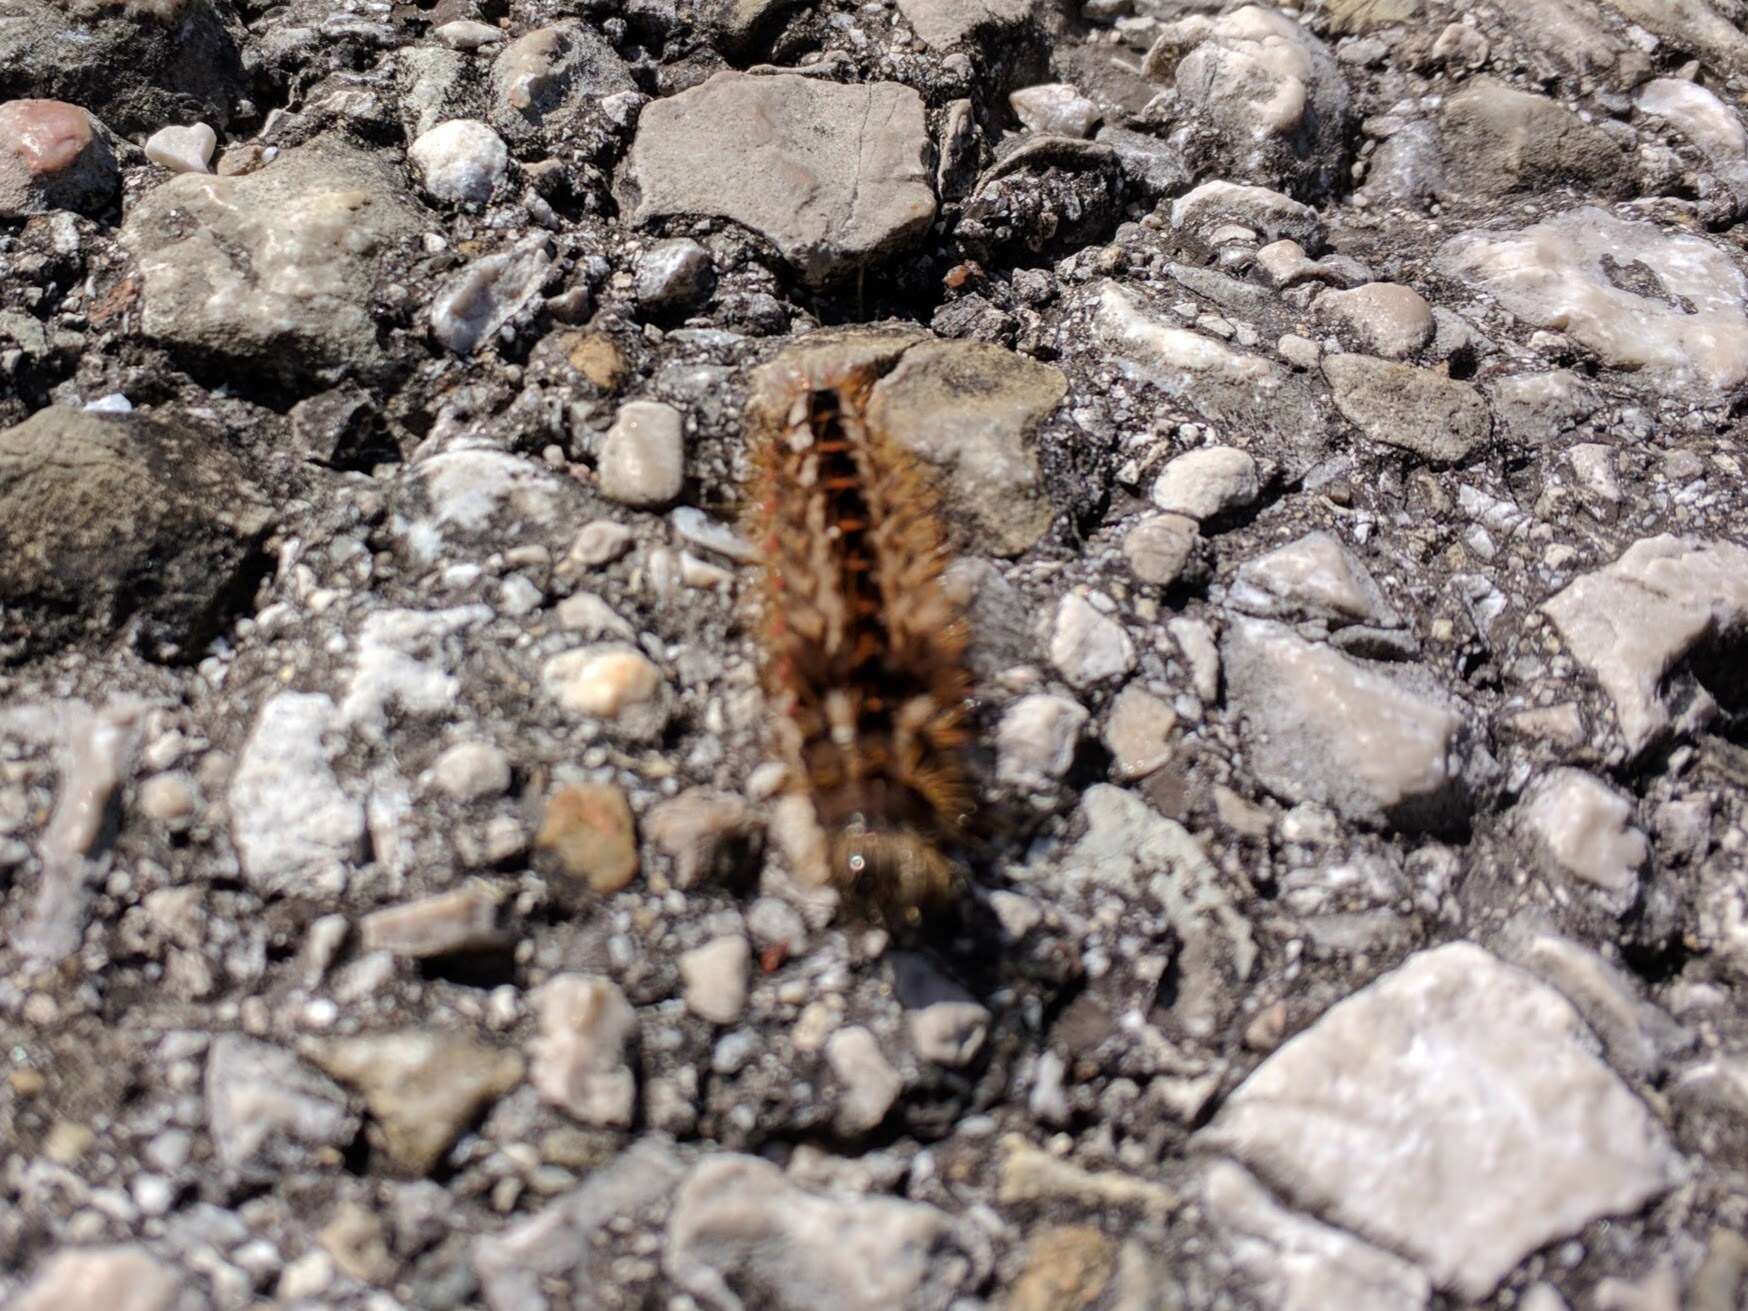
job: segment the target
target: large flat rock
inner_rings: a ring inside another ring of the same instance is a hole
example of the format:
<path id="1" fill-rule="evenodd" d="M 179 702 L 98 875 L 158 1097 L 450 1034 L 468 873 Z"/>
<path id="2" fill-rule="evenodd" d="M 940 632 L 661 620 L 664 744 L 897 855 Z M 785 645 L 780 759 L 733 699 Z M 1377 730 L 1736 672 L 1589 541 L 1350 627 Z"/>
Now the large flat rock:
<path id="1" fill-rule="evenodd" d="M 1239 1158 L 1294 1205 L 1416 1261 L 1440 1287 L 1482 1299 L 1528 1254 L 1604 1216 L 1630 1213 L 1676 1181 L 1677 1160 L 1659 1123 L 1597 1054 L 1597 1042 L 1572 1006 L 1554 990 L 1472 944 L 1458 943 L 1424 952 L 1344 1001 L 1280 1049 L 1240 1086 L 1199 1142 Z"/>
<path id="2" fill-rule="evenodd" d="M 922 99 L 896 82 L 844 86 L 798 75 L 758 76 L 724 71 L 696 87 L 651 104 L 642 113 L 621 185 L 635 224 L 673 215 L 714 215 L 738 222 L 766 237 L 810 283 L 821 284 L 857 270 L 919 239 L 933 221 L 936 207 L 929 164 L 931 152 Z"/>

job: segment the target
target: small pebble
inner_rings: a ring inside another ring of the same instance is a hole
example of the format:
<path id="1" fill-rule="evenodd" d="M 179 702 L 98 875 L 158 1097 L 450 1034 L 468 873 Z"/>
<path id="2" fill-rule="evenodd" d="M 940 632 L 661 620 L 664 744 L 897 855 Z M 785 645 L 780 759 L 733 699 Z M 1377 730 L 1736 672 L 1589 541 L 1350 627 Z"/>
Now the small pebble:
<path id="1" fill-rule="evenodd" d="M 638 870 L 638 857 L 633 817 L 622 789 L 608 784 L 574 784 L 560 788 L 550 797 L 535 845 L 554 854 L 565 873 L 588 884 L 594 891 L 604 894 L 616 892 L 630 884 Z"/>
<path id="2" fill-rule="evenodd" d="M 439 789 L 456 800 L 467 802 L 503 795 L 511 786 L 511 770 L 509 761 L 504 752 L 492 744 L 479 742 L 464 742 L 448 748 L 432 767 L 431 779 Z"/>
<path id="3" fill-rule="evenodd" d="M 504 179 L 509 164 L 508 150 L 501 138 L 486 123 L 468 119 L 457 119 L 442 123 L 421 135 L 408 150 L 408 157 L 420 177 L 424 190 L 436 200 L 454 203 L 487 203 Z"/>
<path id="4" fill-rule="evenodd" d="M 208 173 L 217 142 L 215 130 L 204 122 L 185 126 L 169 126 L 156 131 L 145 143 L 144 151 L 148 159 L 174 173 Z"/>
<path id="5" fill-rule="evenodd" d="M 678 497 L 683 484 L 683 416 L 673 406 L 654 401 L 633 401 L 622 405 L 600 451 L 598 472 L 600 492 L 612 500 L 642 508 L 659 506 Z"/>
<path id="6" fill-rule="evenodd" d="M 682 954 L 679 960 L 684 1000 L 689 1011 L 715 1024 L 732 1025 L 740 1018 L 747 1000 L 747 974 L 750 962 L 750 950 L 746 938 L 739 934 L 729 934 Z"/>

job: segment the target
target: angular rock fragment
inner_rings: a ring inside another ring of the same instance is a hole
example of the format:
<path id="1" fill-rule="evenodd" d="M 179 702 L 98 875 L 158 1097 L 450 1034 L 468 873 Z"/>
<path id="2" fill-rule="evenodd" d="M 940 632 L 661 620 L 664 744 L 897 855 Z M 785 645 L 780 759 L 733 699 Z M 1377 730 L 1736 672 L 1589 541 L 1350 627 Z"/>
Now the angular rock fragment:
<path id="1" fill-rule="evenodd" d="M 265 894 L 281 894 L 300 887 L 313 875 L 357 857 L 365 832 L 364 806 L 340 784 L 331 764 L 341 748 L 331 738 L 339 723 L 333 700 L 322 694 L 284 692 L 263 705 L 244 748 L 227 796 L 232 835 L 246 881 Z"/>
<path id="2" fill-rule="evenodd" d="M 1574 1009 L 1553 990 L 1469 943 L 1458 943 L 1416 954 L 1405 965 L 1340 1003 L 1268 1059 L 1232 1095 L 1200 1140 L 1203 1147 L 1236 1156 L 1293 1205 L 1413 1260 L 1438 1286 L 1472 1299 L 1484 1299 L 1524 1256 L 1602 1217 L 1630 1213 L 1674 1183 L 1680 1166 L 1661 1125 L 1595 1053 L 1595 1040 Z"/>
<path id="3" fill-rule="evenodd" d="M 1230 594 L 1231 604 L 1253 616 L 1291 620 L 1320 619 L 1336 627 L 1359 623 L 1393 628 L 1403 621 L 1360 560 L 1334 535 L 1317 530 L 1246 562 L 1235 575 Z"/>
<path id="4" fill-rule="evenodd" d="M 1410 829 L 1459 830 L 1466 825 L 1476 792 L 1492 768 L 1465 708 L 1416 670 L 1385 671 L 1298 636 L 1291 628 L 1270 621 L 1240 620 L 1230 626 L 1223 649 L 1230 701 L 1240 716 L 1247 763 L 1264 786 L 1295 802 L 1312 801 L 1327 805 L 1348 820 Z"/>
<path id="5" fill-rule="evenodd" d="M 916 241 L 936 213 L 922 100 L 914 91 L 890 82 L 843 85 L 795 75 L 756 76 L 724 71 L 700 85 L 649 105 L 642 113 L 623 181 L 632 223 L 644 223 L 666 215 L 711 214 L 736 221 L 768 238 L 809 283 L 821 284 L 844 276 Z"/>
<path id="6" fill-rule="evenodd" d="M 1325 427 L 1325 418 L 1306 384 L 1274 361 L 1240 350 L 1212 336 L 1174 325 L 1134 293 L 1109 280 L 1098 285 L 1092 295 L 1090 326 L 1096 339 L 1136 373 L 1214 420 L 1253 427 L 1299 447 L 1316 445 Z"/>
<path id="7" fill-rule="evenodd" d="M 643 1138 L 591 1173 L 583 1184 L 533 1215 L 519 1220 L 499 1233 L 479 1238 L 474 1245 L 474 1264 L 491 1311 L 534 1311 L 554 1305 L 544 1296 L 551 1280 L 568 1280 L 575 1289 L 585 1290 L 610 1280 L 611 1249 L 597 1240 L 609 1227 L 658 1202 L 678 1185 L 685 1172 L 671 1145 L 657 1138 Z"/>
<path id="8" fill-rule="evenodd" d="M 1283 1311 L 1316 1311 L 1338 1307 L 1351 1311 L 1413 1311 L 1427 1306 L 1433 1291 L 1425 1274 L 1411 1263 L 1340 1230 L 1284 1208 L 1244 1169 L 1225 1160 L 1208 1167 L 1202 1195 L 1211 1220 L 1227 1235 L 1235 1261 L 1264 1294 L 1265 1304 Z"/>
<path id="9" fill-rule="evenodd" d="M 945 1311 L 958 1295 L 975 1287 L 987 1269 L 987 1253 L 947 1215 L 933 1207 L 889 1197 L 820 1197 L 793 1186 L 776 1166 L 755 1157 L 723 1155 L 701 1161 L 679 1188 L 668 1227 L 662 1264 L 672 1281 L 713 1311 L 813 1311 L 826 1302 L 845 1311 Z"/>
<path id="10" fill-rule="evenodd" d="M 1552 99 L 1518 90 L 1493 78 L 1477 77 L 1443 102 L 1440 133 L 1444 178 L 1454 192 L 1490 195 L 1568 185 L 1603 195 L 1619 193 L 1630 177 L 1626 154 L 1609 135 Z"/>
<path id="11" fill-rule="evenodd" d="M 1065 397 L 1068 382 L 1061 371 L 993 345 L 942 340 L 913 345 L 875 387 L 868 413 L 918 458 L 943 474 L 947 511 L 975 549 L 999 556 L 1015 556 L 1035 544 L 1049 527 L 1054 511 L 1039 469 L 1034 431 Z"/>
<path id="12" fill-rule="evenodd" d="M 15 1301 L 10 1302 L 11 1311 L 174 1311 L 183 1277 L 139 1246 L 118 1246 L 66 1250 L 54 1255 Z"/>
<path id="13" fill-rule="evenodd" d="M 1629 908 L 1637 895 L 1640 874 L 1650 854 L 1646 835 L 1630 825 L 1632 806 L 1627 800 L 1585 772 L 1570 768 L 1554 770 L 1526 797 L 1521 818 L 1524 828 L 1555 872 L 1593 886 L 1617 912 Z"/>
<path id="14" fill-rule="evenodd" d="M 524 1063 L 519 1055 L 466 1038 L 419 1029 L 313 1043 L 310 1057 L 333 1077 L 359 1090 L 369 1110 L 377 1139 L 394 1167 L 412 1176 L 429 1175 L 465 1128 L 487 1107 L 522 1082 Z"/>
<path id="15" fill-rule="evenodd" d="M 1024 23 L 1032 13 L 1032 0 L 899 0 L 899 10 L 925 44 L 936 50 L 946 50 L 962 43 L 975 34 L 1010 30 Z"/>
<path id="16" fill-rule="evenodd" d="M 1202 848 L 1183 826 L 1157 813 L 1133 793 L 1104 783 L 1088 787 L 1077 813 L 1085 832 L 1061 857 L 1061 875 L 1071 886 L 1089 884 L 1128 898 L 1146 897 L 1162 909 L 1181 943 L 1175 966 L 1180 980 L 1169 1011 L 1192 1036 L 1211 1037 L 1222 1013 L 1233 1004 L 1234 983 L 1247 979 L 1255 963 L 1256 948 L 1252 929 L 1233 903 L 1232 893 Z"/>
<path id="17" fill-rule="evenodd" d="M 199 658 L 234 607 L 248 607 L 242 590 L 253 578 L 272 517 L 266 495 L 253 485 L 240 463 L 217 443 L 173 420 L 140 414 L 105 415 L 52 406 L 0 434 L 0 656 L 45 652 L 90 637 L 106 637 L 130 624 L 143 650 L 153 658 L 189 662 Z"/>
<path id="18" fill-rule="evenodd" d="M 1367 356 L 1342 354 L 1327 356 L 1322 363 L 1338 409 L 1371 440 L 1410 452 L 1433 464 L 1459 464 L 1479 451 L 1491 435 L 1492 421 L 1485 399 L 1477 388 L 1436 371 Z"/>
<path id="19" fill-rule="evenodd" d="M 263 1183 L 305 1163 L 311 1150 L 318 1148 L 344 1149 L 358 1133 L 359 1117 L 337 1085 L 284 1049 L 233 1034 L 215 1037 L 205 1065 L 205 1094 L 207 1115 L 216 1153 L 224 1170 L 244 1179 Z"/>
<path id="20" fill-rule="evenodd" d="M 1716 694 L 1732 699 L 1741 697 L 1741 644 L 1748 639 L 1748 549 L 1735 543 L 1662 535 L 1637 541 L 1612 564 L 1579 578 L 1541 606 L 1574 656 L 1596 679 L 1612 702 L 1628 754 L 1637 756 L 1670 726 L 1673 702 L 1681 693 L 1709 702 Z M 1673 677 L 1684 664 L 1690 666 L 1700 663 L 1687 679 Z M 1718 684 L 1718 694 L 1705 691 L 1707 678 Z"/>
<path id="21" fill-rule="evenodd" d="M 627 1127 L 631 1124 L 636 1098 L 636 1077 L 626 1058 L 626 1046 L 636 1032 L 636 1017 L 620 989 L 608 979 L 581 975 L 559 975 L 543 986 L 537 998 L 541 1030 L 531 1049 L 530 1079 L 542 1098 L 586 1125 Z"/>

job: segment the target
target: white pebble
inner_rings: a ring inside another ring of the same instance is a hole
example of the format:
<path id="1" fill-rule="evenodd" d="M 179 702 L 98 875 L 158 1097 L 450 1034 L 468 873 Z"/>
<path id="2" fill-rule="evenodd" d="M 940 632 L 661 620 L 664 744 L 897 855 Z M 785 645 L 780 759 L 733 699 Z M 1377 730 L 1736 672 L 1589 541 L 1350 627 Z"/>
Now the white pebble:
<path id="1" fill-rule="evenodd" d="M 187 126 L 169 126 L 156 131 L 145 143 L 144 152 L 148 160 L 175 173 L 208 173 L 217 142 L 216 134 L 213 128 L 203 122 Z"/>
<path id="2" fill-rule="evenodd" d="M 409 156 L 427 193 L 437 200 L 459 203 L 486 203 L 504 178 L 508 167 L 508 151 L 502 139 L 486 123 L 468 119 L 457 119 L 442 123 L 421 135 L 409 149 Z"/>
<path id="3" fill-rule="evenodd" d="M 656 506 L 672 500 L 680 493 L 683 480 L 683 417 L 677 409 L 662 402 L 634 401 L 622 405 L 600 451 L 599 482 L 601 493 L 617 502 L 640 507 Z"/>

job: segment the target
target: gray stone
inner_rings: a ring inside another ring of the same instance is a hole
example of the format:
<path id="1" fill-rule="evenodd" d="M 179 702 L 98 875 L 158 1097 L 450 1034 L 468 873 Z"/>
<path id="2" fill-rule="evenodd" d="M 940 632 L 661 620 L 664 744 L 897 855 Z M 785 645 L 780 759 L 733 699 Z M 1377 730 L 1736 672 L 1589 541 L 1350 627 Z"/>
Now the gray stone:
<path id="1" fill-rule="evenodd" d="M 909 88 L 884 82 L 848 86 L 796 75 L 758 76 L 722 71 L 700 85 L 651 104 L 642 112 L 622 183 L 632 223 L 644 223 L 668 215 L 711 214 L 741 223 L 767 237 L 811 284 L 835 280 L 915 242 L 926 231 L 936 212 L 929 167 L 929 143 L 921 98 Z M 747 123 L 760 124 L 759 133 L 748 135 Z"/>
<path id="2" fill-rule="evenodd" d="M 676 238 L 655 243 L 638 257 L 636 268 L 636 294 L 639 305 L 645 312 L 661 314 L 682 312 L 698 305 L 709 297 L 716 281 L 710 253 L 699 243 L 687 238 Z"/>
<path id="3" fill-rule="evenodd" d="M 1169 1009 L 1178 1024 L 1194 1037 L 1211 1038 L 1254 966 L 1257 953 L 1252 929 L 1235 907 L 1231 891 L 1194 837 L 1180 824 L 1157 813 L 1133 793 L 1106 783 L 1087 788 L 1077 814 L 1085 832 L 1061 857 L 1060 873 L 1070 886 L 1090 885 L 1129 899 L 1145 898 L 1161 909 L 1181 943 L 1174 965 L 1180 981 Z"/>
<path id="4" fill-rule="evenodd" d="M 1326 419 L 1306 383 L 1276 362 L 1234 347 L 1212 336 L 1173 324 L 1135 293 L 1110 281 L 1099 283 L 1091 297 L 1092 337 L 1136 374 L 1212 419 L 1280 435 L 1298 447 L 1323 431 Z"/>
<path id="5" fill-rule="evenodd" d="M 1640 874 L 1649 858 L 1649 844 L 1644 834 L 1630 824 L 1634 808 L 1626 798 L 1582 770 L 1563 768 L 1552 771 L 1526 796 L 1520 818 L 1525 831 L 1556 875 L 1574 878 L 1595 888 L 1613 910 L 1626 911 L 1637 897 Z"/>
<path id="6" fill-rule="evenodd" d="M 116 1246 L 64 1250 L 51 1257 L 34 1280 L 9 1305 L 12 1311 L 170 1311 L 182 1304 L 178 1297 L 184 1278 L 140 1246 Z"/>
<path id="7" fill-rule="evenodd" d="M 1036 693 L 1019 699 L 1005 711 L 996 732 L 997 779 L 1024 791 L 1050 795 L 1071 764 L 1080 733 L 1090 715 L 1077 701 L 1047 693 Z"/>
<path id="8" fill-rule="evenodd" d="M 996 33 L 1016 28 L 1028 20 L 1032 9 L 1031 0 L 899 0 L 898 10 L 925 44 L 938 51 L 944 51 L 982 33 Z"/>
<path id="9" fill-rule="evenodd" d="M 826 1061 L 840 1087 L 833 1119 L 839 1131 L 849 1136 L 871 1131 L 882 1122 L 903 1090 L 904 1080 L 886 1058 L 873 1034 L 862 1026 L 848 1026 L 834 1031 L 824 1045 Z"/>
<path id="10" fill-rule="evenodd" d="M 1432 1293 L 1430 1281 L 1415 1265 L 1346 1233 L 1283 1207 L 1248 1172 L 1230 1162 L 1220 1161 L 1209 1166 L 1203 1181 L 1203 1203 L 1211 1220 L 1224 1233 L 1231 1258 L 1256 1285 L 1265 1305 L 1277 1311 L 1324 1311 L 1338 1307 L 1348 1311 L 1410 1311 L 1428 1306 Z"/>
<path id="11" fill-rule="evenodd" d="M 974 342 L 926 341 L 909 348 L 875 387 L 868 413 L 920 460 L 942 472 L 946 509 L 974 551 L 1002 556 L 1017 555 L 1035 544 L 1048 528 L 1055 511 L 1041 481 L 1034 431 L 1067 394 L 1067 380 L 1060 371 L 997 346 Z"/>
<path id="12" fill-rule="evenodd" d="M 1490 760 L 1478 745 L 1467 710 L 1418 670 L 1394 667 L 1388 672 L 1302 638 L 1281 623 L 1241 619 L 1229 626 L 1223 651 L 1230 702 L 1241 717 L 1247 764 L 1266 787 L 1291 801 L 1327 804 L 1348 820 L 1413 829 L 1460 829 L 1467 821 L 1475 791 L 1490 769 Z"/>
<path id="13" fill-rule="evenodd" d="M 432 766 L 431 781 L 447 795 L 459 801 L 475 801 L 504 794 L 511 786 L 511 766 L 505 753 L 493 744 L 481 742 L 463 742 L 448 748 Z"/>
<path id="14" fill-rule="evenodd" d="M 986 1041 L 992 1016 L 986 1008 L 941 974 L 922 955 L 906 952 L 893 955 L 893 986 L 905 1011 L 906 1026 L 912 1047 L 920 1058 L 943 1067 L 962 1068 L 974 1060 Z"/>
<path id="15" fill-rule="evenodd" d="M 673 1282 L 712 1311 L 815 1311 L 825 1304 L 846 1311 L 945 1311 L 961 1293 L 970 1292 L 988 1272 L 985 1247 L 944 1213 L 928 1205 L 887 1197 L 820 1197 L 794 1186 L 772 1163 L 750 1156 L 722 1155 L 707 1158 L 694 1169 L 677 1192 L 668 1226 L 662 1264 Z"/>
<path id="16" fill-rule="evenodd" d="M 332 381 L 347 373 L 378 374 L 390 362 L 379 341 L 371 304 L 379 261 L 419 235 L 422 219 L 403 193 L 398 177 L 382 157 L 327 137 L 283 153 L 264 169 L 242 176 L 181 175 L 154 187 L 135 202 L 119 235 L 141 270 L 144 333 L 204 363 L 261 370 L 287 383 Z"/>
<path id="17" fill-rule="evenodd" d="M 405 957 L 428 958 L 494 946 L 504 941 L 496 926 L 498 903 L 483 887 L 469 885 L 454 890 L 372 912 L 360 921 L 360 944 L 364 952 L 386 950 Z"/>
<path id="18" fill-rule="evenodd" d="M 207 1118 L 219 1164 L 230 1174 L 261 1183 L 306 1164 L 311 1149 L 345 1147 L 356 1135 L 360 1123 L 339 1086 L 283 1049 L 231 1033 L 214 1038 L 205 1070 Z"/>
<path id="19" fill-rule="evenodd" d="M 1141 778 L 1157 770 L 1171 759 L 1172 741 L 1178 722 L 1178 715 L 1166 702 L 1136 684 L 1130 684 L 1121 691 L 1111 705 L 1102 736 L 1111 753 L 1113 777 L 1123 780 Z"/>
<path id="20" fill-rule="evenodd" d="M 1025 127 L 1034 132 L 1079 138 L 1089 137 L 1103 116 L 1094 102 L 1081 94 L 1073 85 L 1065 83 L 1046 83 L 1023 88 L 1009 94 L 1009 105 Z"/>
<path id="21" fill-rule="evenodd" d="M 1631 173 L 1625 152 L 1606 133 L 1549 98 L 1520 91 L 1491 77 L 1476 77 L 1443 102 L 1440 124 L 1444 179 L 1453 191 L 1490 196 L 1567 184 L 1610 195 L 1627 185 Z"/>
<path id="22" fill-rule="evenodd" d="M 1284 15 L 1257 5 L 1247 5 L 1215 17 L 1195 14 L 1164 24 L 1144 63 L 1144 72 L 1151 80 L 1174 84 L 1177 96 L 1214 144 L 1211 163 L 1222 177 L 1284 189 L 1309 199 L 1336 188 L 1346 171 L 1349 97 L 1339 66 L 1326 47 L 1305 28 Z"/>
<path id="23" fill-rule="evenodd" d="M 116 201 L 120 188 L 120 172 L 107 130 L 82 108 L 56 100 L 25 99 L 0 102 L 0 218 L 19 218 L 65 208 L 90 215 L 101 212 Z"/>
<path id="24" fill-rule="evenodd" d="M 1695 696 L 1692 681 L 1670 677 L 1692 652 L 1737 642 L 1748 629 L 1748 549 L 1730 541 L 1709 541 L 1665 535 L 1634 542 L 1614 563 L 1577 579 L 1542 606 L 1573 655 L 1596 679 L 1611 700 L 1628 754 L 1636 756 L 1668 730 L 1672 717 L 1670 701 L 1683 689 Z"/>
<path id="25" fill-rule="evenodd" d="M 1357 624 L 1394 627 L 1403 622 L 1363 564 L 1336 536 L 1318 530 L 1246 562 L 1234 576 L 1228 600 L 1234 607 L 1259 617 L 1293 620 L 1320 619 L 1335 627 Z"/>
<path id="26" fill-rule="evenodd" d="M 1604 1216 L 1630 1214 L 1676 1181 L 1679 1162 L 1658 1122 L 1595 1053 L 1595 1040 L 1575 1010 L 1553 990 L 1471 944 L 1459 943 L 1416 954 L 1405 965 L 1342 1002 L 1276 1052 L 1234 1092 L 1201 1139 L 1202 1146 L 1236 1156 L 1295 1207 L 1411 1258 L 1441 1288 L 1475 1300 L 1485 1298 L 1522 1258 Z"/>
<path id="27" fill-rule="evenodd" d="M 1491 436 L 1492 422 L 1485 398 L 1476 388 L 1439 372 L 1362 355 L 1327 355 L 1322 368 L 1332 387 L 1337 408 L 1371 440 L 1407 451 L 1432 464 L 1458 464 L 1477 453 Z"/>
<path id="28" fill-rule="evenodd" d="M 733 1024 L 739 1019 L 746 1005 L 748 988 L 747 975 L 751 960 L 750 948 L 744 935 L 736 933 L 724 935 L 682 954 L 678 961 L 683 987 L 683 997 L 688 1010 L 714 1024 L 723 1025 Z"/>
<path id="29" fill-rule="evenodd" d="M 564 1278 L 580 1290 L 611 1282 L 610 1263 L 613 1247 L 597 1240 L 611 1226 L 662 1200 L 684 1178 L 684 1169 L 669 1144 L 658 1138 L 644 1137 L 591 1173 L 583 1184 L 535 1214 L 519 1220 L 498 1234 L 482 1236 L 473 1244 L 474 1262 L 490 1311 L 550 1311 L 544 1281 Z"/>
<path id="30" fill-rule="evenodd" d="M 46 652 L 85 638 L 104 638 L 129 625 L 147 656 L 180 662 L 195 661 L 224 624 L 246 571 L 257 561 L 272 520 L 267 496 L 252 484 L 240 463 L 223 446 L 175 421 L 141 414 L 105 415 L 52 406 L 0 434 L 0 651 L 13 655 Z"/>
<path id="31" fill-rule="evenodd" d="M 1594 389 L 1576 374 L 1566 369 L 1534 374 L 1511 374 L 1494 380 L 1487 389 L 1497 431 L 1519 445 L 1539 447 L 1570 431 L 1601 409 L 1602 401 Z"/>
<path id="32" fill-rule="evenodd" d="M 542 463 L 496 449 L 464 446 L 422 458 L 406 468 L 396 486 L 389 525 L 390 537 L 418 566 L 479 560 L 499 548 L 511 523 L 524 541 L 532 534 L 555 534 L 582 518 L 587 502 L 577 485 Z M 578 563 L 603 564 L 629 545 L 629 529 L 590 524 L 574 540 L 590 549 Z"/>
<path id="33" fill-rule="evenodd" d="M 657 507 L 675 499 L 682 489 L 684 472 L 683 415 L 671 405 L 657 401 L 632 401 L 621 406 L 599 452 L 597 475 L 600 492 L 613 501 L 642 508 Z"/>
<path id="34" fill-rule="evenodd" d="M 496 57 L 490 73 L 488 120 L 519 150 L 544 150 L 576 137 L 605 97 L 637 92 L 631 73 L 612 45 L 587 23 L 570 20 L 532 30 L 508 44 Z"/>
<path id="35" fill-rule="evenodd" d="M 1130 569 L 1138 581 L 1167 587 L 1205 563 L 1206 548 L 1196 520 L 1186 515 L 1167 513 L 1144 515 L 1125 532 L 1122 548 Z"/>
<path id="36" fill-rule="evenodd" d="M 232 835 L 245 879 L 262 894 L 283 894 L 306 886 L 310 877 L 359 857 L 365 830 L 364 807 L 342 787 L 331 766 L 341 747 L 329 740 L 338 726 L 338 712 L 332 700 L 324 694 L 283 692 L 264 703 L 244 747 L 227 795 Z"/>
<path id="37" fill-rule="evenodd" d="M 1120 623 L 1106 615 L 1084 595 L 1077 592 L 1064 596 L 1057 609 L 1049 644 L 1050 661 L 1068 682 L 1075 687 L 1089 687 L 1126 674 L 1134 668 L 1137 658 L 1134 645 Z"/>
<path id="38" fill-rule="evenodd" d="M 750 805 L 740 796 L 695 787 L 653 806 L 643 820 L 642 829 L 652 846 L 672 858 L 675 885 L 687 889 L 714 875 L 732 873 L 735 858 L 755 844 L 760 826 Z"/>
<path id="39" fill-rule="evenodd" d="M 1430 306 L 1414 289 L 1396 283 L 1369 283 L 1347 290 L 1329 290 L 1320 295 L 1314 303 L 1315 313 L 1365 352 L 1391 359 L 1403 359 L 1431 344 L 1436 330 Z"/>
<path id="40" fill-rule="evenodd" d="M 1272 243 L 1290 238 L 1302 248 L 1321 249 L 1324 239 L 1324 220 L 1314 208 L 1268 188 L 1216 180 L 1203 183 L 1171 202 L 1170 215 L 1173 228 L 1206 243 L 1219 228 L 1235 224 L 1255 232 L 1263 241 Z"/>
<path id="41" fill-rule="evenodd" d="M 510 249 L 476 259 L 444 284 L 431 304 L 430 318 L 432 334 L 440 343 L 458 355 L 471 355 L 536 302 L 554 261 L 549 238 L 540 233 L 526 238 Z"/>
<path id="42" fill-rule="evenodd" d="M 1723 75 L 1748 74 L 1748 36 L 1732 18 L 1721 12 L 1714 0 L 1689 0 L 1685 3 L 1670 4 L 1665 0 L 1606 0 L 1607 4 L 1626 18 L 1680 49 L 1692 51 Z"/>
<path id="43" fill-rule="evenodd" d="M 1570 1001 L 1600 1040 L 1608 1063 L 1632 1080 L 1650 1082 L 1667 1071 L 1679 1056 L 1695 1047 L 1696 1036 L 1643 996 L 1643 983 L 1585 946 L 1553 933 L 1525 928 L 1507 937 L 1501 946 L 1508 959 L 1549 983 Z"/>

